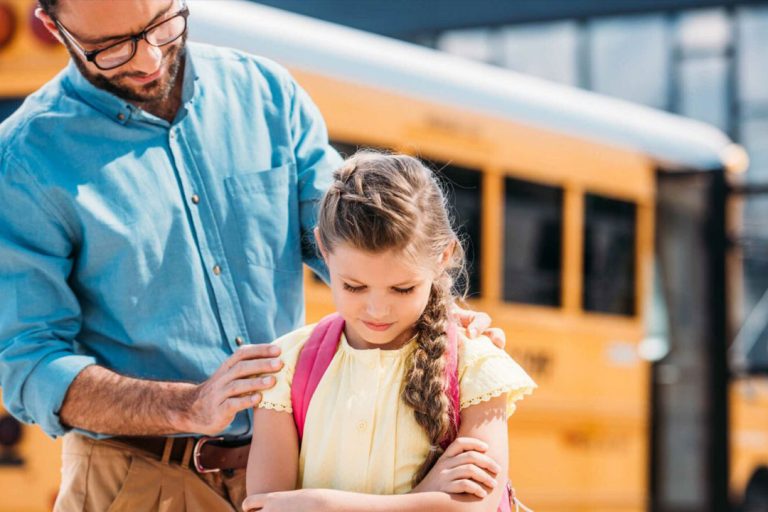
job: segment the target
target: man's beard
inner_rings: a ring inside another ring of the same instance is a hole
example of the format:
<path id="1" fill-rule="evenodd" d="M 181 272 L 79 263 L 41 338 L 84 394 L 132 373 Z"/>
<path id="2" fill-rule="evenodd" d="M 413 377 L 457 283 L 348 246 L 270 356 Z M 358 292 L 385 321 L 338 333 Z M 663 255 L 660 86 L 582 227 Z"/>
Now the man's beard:
<path id="1" fill-rule="evenodd" d="M 120 73 L 109 78 L 91 71 L 87 67 L 84 61 L 75 54 L 75 50 L 71 48 L 68 41 L 66 45 L 72 58 L 82 75 L 92 84 L 98 88 L 105 90 L 127 101 L 146 104 L 156 104 L 168 98 L 176 83 L 183 58 L 187 34 L 182 35 L 180 44 L 174 45 L 168 49 L 168 53 L 163 55 L 161 66 L 165 66 L 166 61 L 170 63 L 166 73 L 162 73 L 158 79 L 148 84 L 129 86 L 122 83 L 123 79 L 133 76 L 143 76 L 143 73 L 128 72 Z"/>

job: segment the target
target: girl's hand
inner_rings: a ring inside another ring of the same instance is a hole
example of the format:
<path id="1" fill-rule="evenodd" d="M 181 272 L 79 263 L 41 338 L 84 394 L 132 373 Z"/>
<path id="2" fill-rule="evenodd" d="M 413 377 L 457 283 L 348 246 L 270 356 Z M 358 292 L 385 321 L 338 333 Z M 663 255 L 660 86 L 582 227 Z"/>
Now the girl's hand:
<path id="1" fill-rule="evenodd" d="M 454 306 L 453 311 L 454 316 L 458 319 L 459 325 L 465 329 L 469 338 L 475 338 L 482 334 L 487 336 L 499 349 L 504 349 L 506 341 L 505 334 L 502 329 L 491 327 L 491 317 L 486 313 L 467 310 Z"/>
<path id="2" fill-rule="evenodd" d="M 446 450 L 427 475 L 411 492 L 442 492 L 454 494 L 471 494 L 483 499 L 494 489 L 497 484 L 495 477 L 501 470 L 499 464 L 486 454 L 488 447 L 486 443 L 477 439 L 460 436 Z"/>
<path id="3" fill-rule="evenodd" d="M 320 510 L 323 508 L 320 490 L 312 489 L 300 489 L 298 490 L 249 495 L 244 501 L 242 505 L 243 512 L 253 512 L 257 511 L 266 512 L 300 512 Z"/>

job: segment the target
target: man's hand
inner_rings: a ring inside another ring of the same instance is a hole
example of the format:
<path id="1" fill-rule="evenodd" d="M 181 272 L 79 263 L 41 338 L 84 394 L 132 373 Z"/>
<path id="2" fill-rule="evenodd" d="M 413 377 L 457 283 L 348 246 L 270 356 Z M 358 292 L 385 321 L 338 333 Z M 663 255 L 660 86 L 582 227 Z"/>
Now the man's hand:
<path id="1" fill-rule="evenodd" d="M 459 320 L 460 325 L 466 329 L 469 338 L 475 338 L 482 334 L 490 338 L 493 343 L 499 348 L 504 349 L 506 341 L 505 334 L 502 329 L 491 327 L 491 318 L 487 313 L 467 310 L 454 306 L 453 313 L 455 317 Z"/>
<path id="2" fill-rule="evenodd" d="M 271 374 L 280 370 L 284 363 L 276 357 L 281 353 L 279 347 L 272 345 L 247 345 L 238 349 L 230 358 L 225 361 L 209 379 L 194 388 L 191 406 L 183 419 L 185 431 L 210 435 L 214 435 L 224 430 L 233 420 L 236 414 L 242 410 L 254 407 L 261 401 L 261 391 L 274 387 L 275 377 Z"/>
<path id="3" fill-rule="evenodd" d="M 442 492 L 454 494 L 472 494 L 480 498 L 486 497 L 494 488 L 497 484 L 495 477 L 501 470 L 500 465 L 485 453 L 488 448 L 487 444 L 477 439 L 466 437 L 460 437 L 453 441 L 426 476 L 411 492 Z"/>

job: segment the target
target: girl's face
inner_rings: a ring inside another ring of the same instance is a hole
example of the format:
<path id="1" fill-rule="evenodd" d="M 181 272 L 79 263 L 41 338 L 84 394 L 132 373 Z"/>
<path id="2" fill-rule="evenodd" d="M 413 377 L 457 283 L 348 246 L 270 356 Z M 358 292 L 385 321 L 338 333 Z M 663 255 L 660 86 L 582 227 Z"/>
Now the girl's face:
<path id="1" fill-rule="evenodd" d="M 350 346 L 360 349 L 378 348 L 385 349 L 398 349 L 412 337 L 414 325 L 420 317 L 428 302 L 432 282 L 435 277 L 435 270 L 414 265 L 407 256 L 400 252 L 369 253 L 344 244 L 340 244 L 332 253 L 324 253 L 330 273 L 332 293 L 336 308 L 346 322 L 345 330 Z"/>

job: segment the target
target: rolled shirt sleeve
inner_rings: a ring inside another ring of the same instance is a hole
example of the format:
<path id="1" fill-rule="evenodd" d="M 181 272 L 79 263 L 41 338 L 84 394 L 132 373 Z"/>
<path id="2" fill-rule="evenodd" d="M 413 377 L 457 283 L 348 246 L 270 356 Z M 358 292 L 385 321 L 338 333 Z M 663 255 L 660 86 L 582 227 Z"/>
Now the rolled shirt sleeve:
<path id="1" fill-rule="evenodd" d="M 55 210 L 31 176 L 11 162 L 7 154 L 0 162 L 0 292 L 0 385 L 7 410 L 22 421 L 39 424 L 48 435 L 55 437 L 67 432 L 58 415 L 70 384 L 85 367 L 95 363 L 95 358 L 76 353 L 74 340 L 81 327 L 81 313 L 78 301 L 68 283 L 73 261 L 73 230 L 63 222 L 63 214 Z"/>

